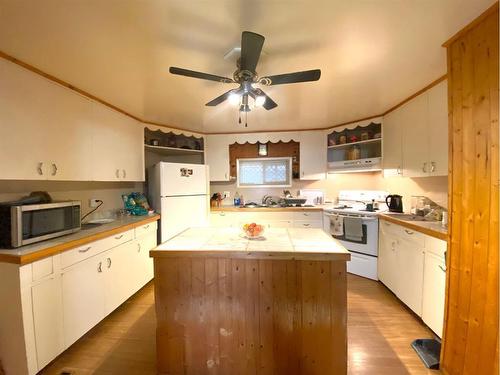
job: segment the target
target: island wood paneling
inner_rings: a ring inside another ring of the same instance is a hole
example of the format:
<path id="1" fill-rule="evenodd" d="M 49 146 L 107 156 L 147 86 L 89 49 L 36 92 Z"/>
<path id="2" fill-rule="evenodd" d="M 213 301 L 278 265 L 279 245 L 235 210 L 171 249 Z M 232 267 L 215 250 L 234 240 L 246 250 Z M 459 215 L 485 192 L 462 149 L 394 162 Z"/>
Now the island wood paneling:
<path id="1" fill-rule="evenodd" d="M 248 260 L 224 258 L 155 258 L 155 298 L 157 318 L 157 345 L 158 373 L 173 375 L 209 374 L 234 375 L 265 374 L 286 375 L 332 374 L 339 375 L 347 373 L 346 309 L 347 301 L 345 261 Z"/>
<path id="2" fill-rule="evenodd" d="M 449 187 L 450 229 L 447 283 L 447 296 L 442 356 L 442 372 L 450 375 L 467 374 L 498 375 L 498 304 L 499 290 L 498 281 L 499 189 L 498 141 L 499 69 L 498 61 L 499 27 L 498 2 L 446 44 L 448 56 L 449 114 L 450 153 L 449 162 Z"/>

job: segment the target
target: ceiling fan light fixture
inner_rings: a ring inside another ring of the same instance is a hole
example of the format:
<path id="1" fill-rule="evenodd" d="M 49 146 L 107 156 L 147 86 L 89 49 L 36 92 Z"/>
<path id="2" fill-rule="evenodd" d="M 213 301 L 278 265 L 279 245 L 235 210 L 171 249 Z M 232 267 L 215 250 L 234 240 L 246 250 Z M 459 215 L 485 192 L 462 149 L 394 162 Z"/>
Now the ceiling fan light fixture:
<path id="1" fill-rule="evenodd" d="M 266 101 L 266 96 L 262 95 L 257 95 L 255 98 L 255 106 L 259 107 L 264 105 Z"/>
<path id="2" fill-rule="evenodd" d="M 239 105 L 241 100 L 241 96 L 237 93 L 233 92 L 229 95 L 228 99 L 229 103 L 234 106 Z"/>

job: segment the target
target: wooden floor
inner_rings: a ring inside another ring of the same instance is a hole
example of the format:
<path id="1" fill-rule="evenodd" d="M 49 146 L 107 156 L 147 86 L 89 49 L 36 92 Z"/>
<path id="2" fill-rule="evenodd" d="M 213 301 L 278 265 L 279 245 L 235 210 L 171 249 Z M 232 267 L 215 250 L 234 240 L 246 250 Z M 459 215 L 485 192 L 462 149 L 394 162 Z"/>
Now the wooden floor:
<path id="1" fill-rule="evenodd" d="M 411 341 L 416 338 L 432 337 L 431 332 L 390 293 L 382 284 L 356 276 L 348 275 L 348 330 L 349 374 L 370 375 L 440 374 L 426 369 L 410 346 Z M 155 318 L 153 284 L 150 283 L 55 360 L 40 374 L 112 374 L 143 375 L 156 374 L 155 365 Z"/>

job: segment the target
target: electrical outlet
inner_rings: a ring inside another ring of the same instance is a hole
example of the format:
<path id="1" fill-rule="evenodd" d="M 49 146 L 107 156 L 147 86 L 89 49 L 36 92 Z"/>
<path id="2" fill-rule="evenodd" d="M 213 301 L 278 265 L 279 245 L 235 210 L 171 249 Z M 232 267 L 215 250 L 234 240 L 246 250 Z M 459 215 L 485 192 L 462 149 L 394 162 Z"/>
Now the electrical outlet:
<path id="1" fill-rule="evenodd" d="M 223 198 L 225 199 L 229 199 L 230 197 L 230 191 L 224 191 L 223 194 Z"/>
<path id="2" fill-rule="evenodd" d="M 98 206 L 100 201 L 99 199 L 90 199 L 89 202 L 89 207 L 94 208 Z"/>

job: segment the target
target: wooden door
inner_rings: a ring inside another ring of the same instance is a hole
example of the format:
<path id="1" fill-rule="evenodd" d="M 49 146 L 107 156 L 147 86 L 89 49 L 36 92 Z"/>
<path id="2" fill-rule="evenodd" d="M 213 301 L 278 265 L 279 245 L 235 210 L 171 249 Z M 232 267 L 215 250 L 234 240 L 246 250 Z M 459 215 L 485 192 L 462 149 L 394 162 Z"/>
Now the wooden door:
<path id="1" fill-rule="evenodd" d="M 104 278 L 103 274 L 104 268 L 103 259 L 99 256 L 95 256 L 68 268 L 62 272 L 62 291 L 63 311 L 64 339 L 65 347 L 70 346 L 85 333 L 99 322 L 104 316 L 105 297 Z"/>
<path id="2" fill-rule="evenodd" d="M 472 374 L 490 375 L 498 373 L 498 305 L 499 289 L 498 280 L 499 178 L 498 149 L 499 143 L 499 62 L 499 22 L 498 1 L 492 7 L 446 43 L 448 58 L 448 96 L 450 111 L 449 195 L 450 227 L 448 251 L 447 296 L 441 366 L 443 373 L 447 375 Z"/>
<path id="3" fill-rule="evenodd" d="M 300 180 L 321 180 L 326 178 L 327 160 L 327 138 L 323 131 L 308 131 L 306 132 L 301 132 L 299 145 L 300 151 Z"/>
<path id="4" fill-rule="evenodd" d="M 429 176 L 446 176 L 448 173 L 448 118 L 447 79 L 428 90 L 428 106 L 429 120 L 428 124 L 429 160 Z"/>

